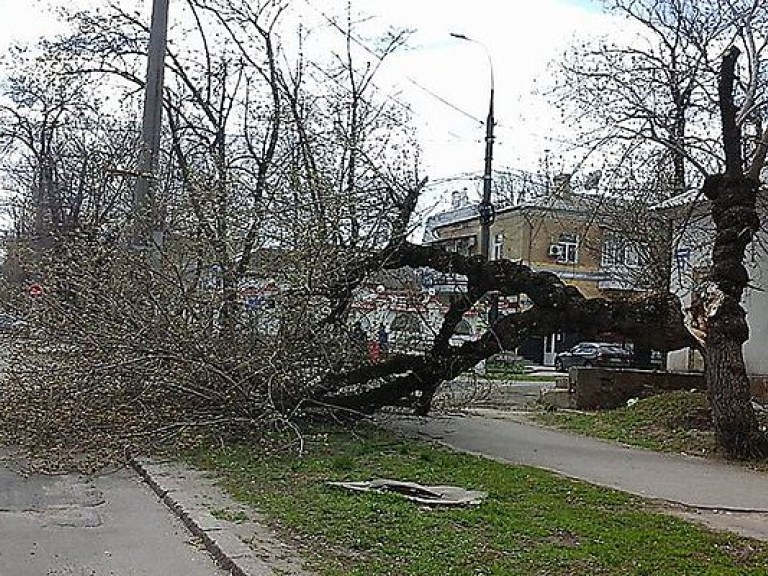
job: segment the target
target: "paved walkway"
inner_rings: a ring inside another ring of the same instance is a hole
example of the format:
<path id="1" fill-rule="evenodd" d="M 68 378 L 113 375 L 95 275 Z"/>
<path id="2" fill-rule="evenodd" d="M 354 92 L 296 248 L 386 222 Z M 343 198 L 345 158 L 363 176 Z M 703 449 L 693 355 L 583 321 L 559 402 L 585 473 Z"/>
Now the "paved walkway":
<path id="1" fill-rule="evenodd" d="M 412 434 L 436 440 L 458 450 L 484 455 L 506 462 L 528 465 L 553 471 L 571 477 L 671 504 L 679 514 L 719 529 L 729 530 L 768 541 L 768 474 L 749 471 L 742 466 L 682 455 L 664 454 L 629 447 L 545 428 L 527 422 L 524 413 L 507 412 L 494 410 L 473 410 L 462 414 L 438 415 L 427 418 L 400 417 L 386 420 L 388 426 Z"/>
<path id="2" fill-rule="evenodd" d="M 7 576 L 224 576 L 231 573 L 217 567 L 212 558 L 198 544 L 184 527 L 131 471 L 123 469 L 93 478 L 71 475 L 49 476 L 20 474 L 15 461 L 0 447 L 0 575 Z"/>
<path id="3" fill-rule="evenodd" d="M 25 473 L 23 462 L 10 450 L 0 446 L 0 576 L 107 576 L 312 576 L 301 567 L 303 562 L 298 552 L 281 541 L 256 511 L 237 502 L 215 485 L 215 479 L 203 472 L 172 462 L 133 460 L 132 467 L 90 477 L 71 474 L 52 476 Z"/>

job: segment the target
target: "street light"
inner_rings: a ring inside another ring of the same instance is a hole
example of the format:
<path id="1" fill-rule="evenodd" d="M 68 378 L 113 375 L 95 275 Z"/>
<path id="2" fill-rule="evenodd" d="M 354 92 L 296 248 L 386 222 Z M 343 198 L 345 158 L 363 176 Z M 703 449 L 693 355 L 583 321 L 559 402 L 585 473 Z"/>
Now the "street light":
<path id="1" fill-rule="evenodd" d="M 490 92 L 488 113 L 486 123 L 485 152 L 483 182 L 483 197 L 478 209 L 481 229 L 480 246 L 482 256 L 488 261 L 490 257 L 490 228 L 495 218 L 495 210 L 491 201 L 492 181 L 492 166 L 494 135 L 494 92 L 495 92 L 493 63 L 488 49 L 482 42 L 458 33 L 449 33 L 452 37 L 477 44 L 482 47 L 485 52 L 488 62 L 490 74 Z M 488 319 L 489 325 L 494 324 L 499 317 L 498 300 L 498 293 L 491 291 L 488 295 Z"/>
<path id="2" fill-rule="evenodd" d="M 481 228 L 480 246 L 482 254 L 487 261 L 490 257 L 490 227 L 495 218 L 495 211 L 491 201 L 492 179 L 492 166 L 494 135 L 494 94 L 495 88 L 493 63 L 487 47 L 481 42 L 462 34 L 452 32 L 450 35 L 455 38 L 475 43 L 482 47 L 485 52 L 488 62 L 490 74 L 490 89 L 489 106 L 486 124 L 485 151 L 483 182 L 483 197 L 478 209 Z"/>

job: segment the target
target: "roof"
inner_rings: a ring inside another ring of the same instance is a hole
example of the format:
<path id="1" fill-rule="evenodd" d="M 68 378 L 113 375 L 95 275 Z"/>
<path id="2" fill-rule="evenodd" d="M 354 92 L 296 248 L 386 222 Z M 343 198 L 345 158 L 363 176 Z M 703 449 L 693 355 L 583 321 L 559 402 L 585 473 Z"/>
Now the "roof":
<path id="1" fill-rule="evenodd" d="M 652 210 L 662 210 L 681 207 L 701 200 L 704 198 L 700 189 L 694 188 L 671 197 L 656 204 L 651 207 Z"/>
<path id="2" fill-rule="evenodd" d="M 537 195 L 515 205 L 497 206 L 496 211 L 497 215 L 523 211 L 555 211 L 579 214 L 587 214 L 594 216 L 607 207 L 614 207 L 620 202 L 616 198 L 602 194 L 586 193 L 571 193 L 561 195 Z M 429 217 L 426 222 L 423 242 L 428 243 L 440 240 L 435 231 L 444 227 L 474 220 L 478 218 L 478 205 L 469 205 L 454 209 L 448 210 Z"/>
<path id="3" fill-rule="evenodd" d="M 553 210 L 569 212 L 583 212 L 593 214 L 599 209 L 609 206 L 616 206 L 618 203 L 618 199 L 604 194 L 586 193 L 572 193 L 574 192 L 559 196 L 554 195 L 546 196 L 539 196 L 526 200 L 519 204 L 505 209 L 497 210 L 500 212 L 517 209 L 546 210 Z"/>
<path id="4" fill-rule="evenodd" d="M 478 206 L 474 205 L 467 205 L 441 212 L 428 217 L 425 224 L 423 243 L 429 243 L 439 239 L 434 235 L 434 230 L 441 227 L 458 223 L 472 220 L 478 217 Z"/>

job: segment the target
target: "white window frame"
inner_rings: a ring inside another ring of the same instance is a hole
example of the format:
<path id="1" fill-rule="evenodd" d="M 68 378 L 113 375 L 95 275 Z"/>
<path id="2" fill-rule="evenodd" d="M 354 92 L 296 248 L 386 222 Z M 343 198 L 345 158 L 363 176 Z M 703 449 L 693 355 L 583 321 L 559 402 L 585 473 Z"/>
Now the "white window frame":
<path id="1" fill-rule="evenodd" d="M 624 248 L 624 265 L 631 268 L 636 268 L 640 266 L 642 261 L 642 258 L 639 250 L 639 246 L 634 244 L 627 244 Z"/>
<path id="2" fill-rule="evenodd" d="M 499 233 L 494 236 L 493 255 L 493 260 L 499 260 L 503 258 L 504 237 L 504 233 Z"/>
<path id="3" fill-rule="evenodd" d="M 618 244 L 614 238 L 610 238 L 604 242 L 601 254 L 601 267 L 606 268 L 614 268 L 618 263 Z"/>
<path id="4" fill-rule="evenodd" d="M 578 264 L 579 260 L 579 235 L 561 235 L 557 245 L 560 246 L 560 252 L 557 258 L 556 262 L 562 264 Z M 569 238 L 565 236 L 571 236 Z"/>
<path id="5" fill-rule="evenodd" d="M 601 268 L 638 268 L 644 265 L 645 258 L 643 253 L 647 248 L 647 244 L 642 242 L 630 241 L 621 242 L 616 236 L 611 236 L 604 241 L 601 256 Z"/>

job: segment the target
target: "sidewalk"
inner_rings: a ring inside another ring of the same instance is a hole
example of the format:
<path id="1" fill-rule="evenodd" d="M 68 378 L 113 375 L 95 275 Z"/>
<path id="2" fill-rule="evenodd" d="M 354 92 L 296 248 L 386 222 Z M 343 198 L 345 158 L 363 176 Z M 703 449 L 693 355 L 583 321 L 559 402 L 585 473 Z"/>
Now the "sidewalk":
<path id="1" fill-rule="evenodd" d="M 473 409 L 464 413 L 440 414 L 425 418 L 405 416 L 381 416 L 378 423 L 395 431 L 437 441 L 454 449 L 489 457 L 503 462 L 533 466 L 602 486 L 634 494 L 658 503 L 660 510 L 715 529 L 731 531 L 741 535 L 768 541 L 768 475 L 750 471 L 740 466 L 688 456 L 657 453 L 561 432 L 530 423 L 525 413 L 487 409 Z M 300 552 L 280 541 L 255 510 L 240 504 L 224 493 L 206 473 L 172 462 L 133 460 L 132 465 L 162 501 L 201 541 L 222 567 L 234 576 L 312 576 L 303 567 Z"/>
<path id="2" fill-rule="evenodd" d="M 141 459 L 132 459 L 130 465 L 144 480 L 166 506 L 183 522 L 193 535 L 197 537 L 221 567 L 233 576 L 313 576 L 304 570 L 299 552 L 282 542 L 253 508 L 240 504 L 218 487 L 212 477 L 199 470 L 193 469 L 176 462 L 164 462 Z"/>
<path id="3" fill-rule="evenodd" d="M 567 372 L 557 372 L 553 366 L 534 365 L 530 365 L 528 375 L 537 376 L 551 376 L 553 379 L 559 376 L 567 376 Z"/>
<path id="4" fill-rule="evenodd" d="M 534 466 L 599 485 L 623 491 L 663 503 L 669 511 L 717 529 L 732 531 L 750 537 L 768 540 L 768 474 L 753 472 L 739 465 L 707 460 L 690 456 L 658 453 L 549 429 L 527 422 L 524 414 L 497 410 L 475 409 L 462 414 L 438 415 L 426 418 L 403 417 L 387 418 L 383 423 L 391 429 L 438 441 L 452 448 L 489 457 L 505 462 Z"/>

